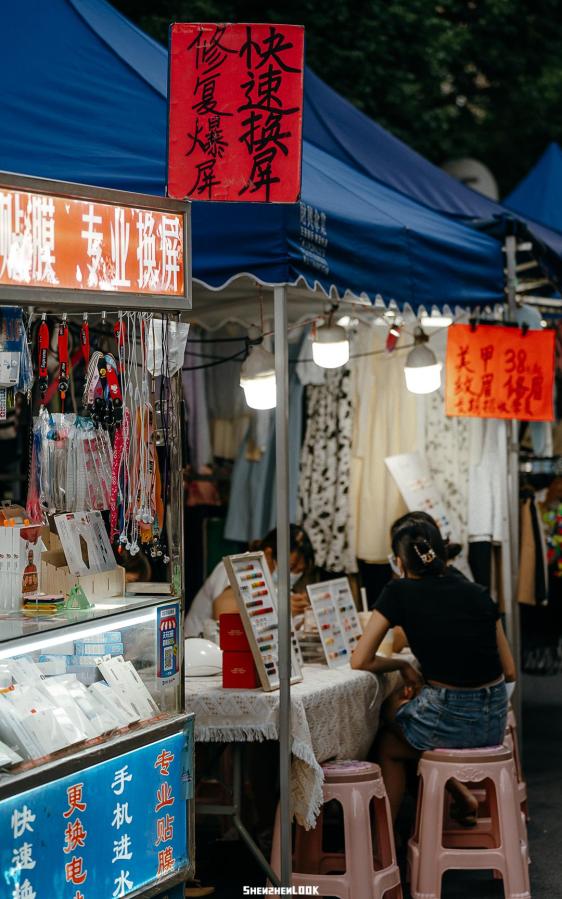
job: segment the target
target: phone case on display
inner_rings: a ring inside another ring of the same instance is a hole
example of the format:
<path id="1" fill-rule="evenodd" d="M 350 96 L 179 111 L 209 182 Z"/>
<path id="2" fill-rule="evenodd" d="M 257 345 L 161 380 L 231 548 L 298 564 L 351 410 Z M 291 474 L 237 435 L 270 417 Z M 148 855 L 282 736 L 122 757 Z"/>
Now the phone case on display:
<path id="1" fill-rule="evenodd" d="M 106 683 L 98 682 L 88 687 L 88 688 L 104 706 L 111 713 L 116 715 L 119 720 L 119 726 L 123 727 L 139 721 L 141 717 L 129 702 L 127 702 L 121 694 Z"/>
<path id="2" fill-rule="evenodd" d="M 87 723 L 93 737 L 99 736 L 118 727 L 118 719 L 113 715 L 107 714 L 103 706 L 99 703 L 94 694 L 89 693 L 87 687 L 74 675 L 64 675 L 58 679 L 60 684 L 69 694 Z"/>
<path id="3" fill-rule="evenodd" d="M 45 680 L 45 688 L 53 699 L 59 709 L 64 709 L 76 730 L 77 738 L 68 742 L 77 742 L 99 736 L 99 734 L 85 715 L 80 707 L 76 702 L 69 685 L 69 677 L 76 679 L 74 675 L 69 676 L 65 675 L 51 677 Z"/>
<path id="4" fill-rule="evenodd" d="M 0 741 L 0 768 L 8 767 L 22 761 L 22 757 L 15 752 L 6 744 Z"/>

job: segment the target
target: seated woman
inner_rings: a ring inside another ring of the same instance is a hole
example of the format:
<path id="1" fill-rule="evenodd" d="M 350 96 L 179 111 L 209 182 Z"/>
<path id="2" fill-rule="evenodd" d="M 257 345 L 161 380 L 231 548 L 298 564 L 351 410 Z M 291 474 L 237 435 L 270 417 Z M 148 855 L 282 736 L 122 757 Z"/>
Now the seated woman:
<path id="1" fill-rule="evenodd" d="M 228 579 L 225 567 L 221 560 L 207 579 L 195 597 L 186 616 L 185 635 L 189 637 L 202 635 L 205 620 L 213 618 L 218 619 L 221 613 L 238 611 L 236 600 Z M 314 569 L 314 554 L 311 542 L 303 529 L 295 525 L 290 525 L 290 567 L 291 609 L 293 616 L 301 613 L 309 603 L 305 590 L 299 591 L 300 584 Z M 275 529 L 262 540 L 254 542 L 249 549 L 253 551 L 263 550 L 275 584 L 277 579 L 277 535 Z"/>
<path id="2" fill-rule="evenodd" d="M 400 671 L 406 686 L 396 705 L 394 721 L 381 732 L 378 747 L 378 757 L 395 821 L 405 790 L 407 762 L 426 750 L 441 748 L 475 748 L 502 744 L 504 738 L 508 705 L 505 680 L 515 680 L 515 666 L 495 605 L 485 588 L 450 574 L 447 569 L 446 548 L 438 529 L 429 522 L 408 519 L 392 533 L 392 546 L 402 578 L 389 583 L 381 593 L 367 627 L 352 656 L 351 667 L 376 672 Z M 389 627 L 401 626 L 423 672 L 423 678 L 406 659 L 377 657 L 377 650 Z M 477 800 L 463 784 L 453 778 L 447 785 L 455 800 L 452 812 L 459 822 L 470 827 L 476 823 Z"/>
<path id="3" fill-rule="evenodd" d="M 426 512 L 421 510 L 406 513 L 406 514 L 395 521 L 391 527 L 390 536 L 392 541 L 394 534 L 404 526 L 407 522 L 415 522 L 428 523 L 439 529 L 437 523 L 433 517 Z M 452 563 L 453 559 L 457 558 L 462 551 L 462 545 L 450 542 L 448 538 L 444 542 L 447 561 L 447 573 L 455 576 L 463 580 L 467 580 L 466 576 L 456 567 Z M 393 648 L 394 652 L 400 652 L 407 644 L 407 639 L 402 628 L 396 627 L 394 630 L 394 635 Z M 389 561 L 394 574 L 399 577 L 401 573 L 396 559 L 394 555 L 389 556 Z"/>

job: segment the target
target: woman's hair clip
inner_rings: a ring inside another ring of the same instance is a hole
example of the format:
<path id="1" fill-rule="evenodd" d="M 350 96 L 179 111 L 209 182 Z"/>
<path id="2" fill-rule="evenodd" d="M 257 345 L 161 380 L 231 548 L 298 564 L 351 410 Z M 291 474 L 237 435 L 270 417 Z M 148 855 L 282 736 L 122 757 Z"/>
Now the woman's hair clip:
<path id="1" fill-rule="evenodd" d="M 423 565 L 429 565 L 436 560 L 437 556 L 435 551 L 430 546 L 426 552 L 422 552 L 419 548 L 417 544 L 414 544 L 414 549 L 420 560 L 422 561 Z"/>

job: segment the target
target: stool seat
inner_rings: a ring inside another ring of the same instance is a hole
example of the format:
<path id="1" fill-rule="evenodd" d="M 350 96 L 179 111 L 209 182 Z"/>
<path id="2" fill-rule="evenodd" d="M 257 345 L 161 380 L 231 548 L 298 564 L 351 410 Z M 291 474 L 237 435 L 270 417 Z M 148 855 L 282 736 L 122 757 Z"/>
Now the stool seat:
<path id="1" fill-rule="evenodd" d="M 327 783 L 359 782 L 382 779 L 380 767 L 376 764 L 364 761 L 344 760 L 323 763 L 322 767 L 324 774 L 324 781 Z"/>
<path id="2" fill-rule="evenodd" d="M 525 820 L 521 813 L 513 754 L 506 746 L 464 750 L 434 750 L 422 753 L 418 769 L 420 780 L 415 832 L 408 845 L 408 863 L 412 899 L 440 899 L 442 875 L 449 869 L 492 870 L 500 875 L 504 882 L 505 899 L 530 899 L 527 838 Z M 451 778 L 469 785 L 478 784 L 478 795 L 484 795 L 483 812 L 476 827 L 471 829 L 462 828 L 448 819 L 449 798 L 447 786 Z"/>
<path id="3" fill-rule="evenodd" d="M 324 819 L 322 810 L 314 828 L 308 831 L 296 824 L 292 885 L 296 887 L 318 888 L 320 896 L 349 899 L 402 899 L 399 870 L 397 864 L 390 808 L 379 766 L 370 762 L 351 760 L 326 762 L 322 766 L 324 774 L 323 803 L 337 801 L 342 808 L 345 845 L 344 851 L 329 851 L 324 847 L 323 832 Z M 278 874 L 280 867 L 280 828 L 278 807 L 275 824 L 271 861 L 272 869 Z"/>
<path id="4" fill-rule="evenodd" d="M 452 761 L 457 763 L 466 764 L 471 764 L 477 761 L 487 762 L 504 761 L 508 761 L 512 756 L 510 750 L 503 745 L 501 746 L 467 749 L 438 749 L 427 751 L 422 754 L 422 758 L 429 761 L 442 762 Z"/>

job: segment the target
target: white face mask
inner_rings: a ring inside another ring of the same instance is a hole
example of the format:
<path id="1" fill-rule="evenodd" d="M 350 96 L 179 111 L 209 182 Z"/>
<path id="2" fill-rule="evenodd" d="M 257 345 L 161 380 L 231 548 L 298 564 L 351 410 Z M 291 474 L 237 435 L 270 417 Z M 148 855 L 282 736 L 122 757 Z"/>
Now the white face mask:
<path id="1" fill-rule="evenodd" d="M 303 574 L 296 572 L 290 571 L 289 582 L 290 589 L 292 589 L 299 580 Z M 272 573 L 272 579 L 273 583 L 276 588 L 278 587 L 278 570 L 276 567 Z"/>
<path id="2" fill-rule="evenodd" d="M 391 568 L 394 574 L 401 578 L 404 578 L 404 572 L 402 568 L 398 565 L 397 558 L 391 553 L 387 557 Z"/>

